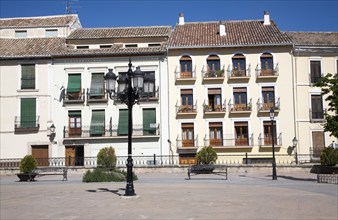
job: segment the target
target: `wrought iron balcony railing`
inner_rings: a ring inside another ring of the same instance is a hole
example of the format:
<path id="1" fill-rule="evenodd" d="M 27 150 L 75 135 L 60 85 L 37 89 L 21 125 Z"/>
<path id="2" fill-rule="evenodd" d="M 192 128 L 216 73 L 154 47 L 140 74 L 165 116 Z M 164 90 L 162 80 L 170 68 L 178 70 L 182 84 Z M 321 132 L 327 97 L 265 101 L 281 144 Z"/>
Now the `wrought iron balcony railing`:
<path id="1" fill-rule="evenodd" d="M 203 104 L 203 109 L 205 114 L 212 113 L 225 113 L 226 111 L 226 99 L 224 99 L 223 104 L 217 105 L 209 105 L 208 102 L 209 104 L 208 100 L 205 100 Z"/>
<path id="2" fill-rule="evenodd" d="M 85 99 L 85 89 L 80 90 L 79 92 L 75 92 L 69 91 L 66 88 L 66 91 L 64 95 L 64 103 L 84 103 Z"/>
<path id="3" fill-rule="evenodd" d="M 236 79 L 245 78 L 250 78 L 251 74 L 251 65 L 249 64 L 247 65 L 246 65 L 245 69 L 239 69 L 232 65 L 229 65 L 227 69 L 227 71 L 229 79 L 234 78 L 232 79 L 238 78 Z"/>
<path id="4" fill-rule="evenodd" d="M 40 116 L 32 117 L 19 116 L 15 116 L 14 122 L 15 128 L 15 132 L 36 132 L 38 131 L 40 126 L 39 121 Z"/>
<path id="5" fill-rule="evenodd" d="M 176 113 L 179 114 L 186 114 L 184 113 L 192 114 L 196 114 L 197 112 L 197 101 L 195 101 L 195 104 L 189 105 L 182 105 L 182 103 L 177 101 L 176 106 L 175 104 L 176 109 Z"/>
<path id="6" fill-rule="evenodd" d="M 255 69 L 256 73 L 256 78 L 277 78 L 279 74 L 279 67 L 277 62 L 276 65 L 275 63 L 272 69 L 263 68 L 262 69 L 260 64 L 257 64 L 257 65 Z"/>
<path id="7" fill-rule="evenodd" d="M 326 109 L 320 110 L 315 110 L 309 109 L 309 112 L 310 122 L 317 123 L 324 122 L 325 120 Z"/>
<path id="8" fill-rule="evenodd" d="M 258 137 L 258 140 L 259 146 L 270 146 L 271 148 L 272 144 L 272 138 L 271 134 L 264 134 L 260 133 Z M 281 146 L 282 144 L 282 133 L 277 133 L 276 135 L 275 133 L 274 140 L 275 138 L 274 142 L 275 146 Z"/>
<path id="9" fill-rule="evenodd" d="M 230 98 L 229 103 L 229 109 L 230 113 L 236 113 L 251 112 L 252 110 L 252 100 L 251 98 L 249 102 L 245 104 L 246 103 L 241 104 L 243 103 L 232 103 L 232 101 Z"/>
<path id="10" fill-rule="evenodd" d="M 280 109 L 280 98 L 275 99 L 275 102 L 272 102 L 264 103 L 260 101 L 262 100 L 258 99 L 257 104 L 257 108 L 259 112 L 264 111 L 268 111 L 266 112 L 270 111 L 271 107 L 273 107 L 275 111 L 279 111 Z"/>
<path id="11" fill-rule="evenodd" d="M 212 146 L 216 148 L 220 148 L 224 147 L 225 148 L 229 148 L 248 147 L 252 147 L 254 146 L 253 133 L 246 138 L 242 137 L 240 137 L 236 138 L 234 134 L 223 134 L 221 138 L 211 139 L 206 135 L 204 139 L 204 145 L 207 146 L 211 145 Z"/>

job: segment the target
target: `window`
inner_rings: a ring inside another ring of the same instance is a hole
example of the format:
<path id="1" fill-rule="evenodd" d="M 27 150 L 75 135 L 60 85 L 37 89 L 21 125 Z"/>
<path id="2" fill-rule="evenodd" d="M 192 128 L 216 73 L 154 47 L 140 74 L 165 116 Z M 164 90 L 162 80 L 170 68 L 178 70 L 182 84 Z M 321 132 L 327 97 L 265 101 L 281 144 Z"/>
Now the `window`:
<path id="1" fill-rule="evenodd" d="M 222 107 L 221 98 L 221 89 L 219 88 L 209 88 L 208 91 L 208 110 L 211 111 L 221 111 Z"/>
<path id="2" fill-rule="evenodd" d="M 209 129 L 210 145 L 215 146 L 221 146 L 223 145 L 222 140 L 223 142 L 223 137 L 222 122 L 210 122 L 209 125 Z"/>
<path id="3" fill-rule="evenodd" d="M 244 55 L 240 54 L 236 54 L 232 59 L 233 67 L 233 76 L 246 76 L 246 61 Z"/>
<path id="4" fill-rule="evenodd" d="M 158 43 L 159 44 L 155 43 L 153 44 L 148 44 L 148 47 L 158 47 L 162 45 Z"/>
<path id="5" fill-rule="evenodd" d="M 92 98 L 102 98 L 104 95 L 104 73 L 92 73 L 91 85 L 89 93 L 89 97 Z"/>
<path id="6" fill-rule="evenodd" d="M 143 135 L 155 135 L 156 133 L 156 110 L 154 109 L 143 109 Z"/>
<path id="7" fill-rule="evenodd" d="M 119 110 L 119 116 L 118 129 L 117 134 L 122 136 L 127 135 L 128 135 L 128 110 L 126 109 L 123 109 Z"/>
<path id="8" fill-rule="evenodd" d="M 101 50 L 102 49 L 107 48 L 111 48 L 113 46 L 111 45 L 100 45 Z"/>
<path id="9" fill-rule="evenodd" d="M 244 87 L 238 87 L 240 88 L 235 88 L 233 89 L 234 99 L 234 111 L 243 111 L 247 110 L 247 89 Z"/>
<path id="10" fill-rule="evenodd" d="M 21 67 L 21 89 L 35 89 L 35 65 L 33 64 L 22 64 Z"/>
<path id="11" fill-rule="evenodd" d="M 182 147 L 193 147 L 194 145 L 194 124 L 192 123 L 182 123 L 181 127 L 182 129 Z"/>
<path id="12" fill-rule="evenodd" d="M 265 76 L 269 76 L 273 75 L 273 56 L 269 53 L 263 53 L 260 58 L 261 64 L 261 75 Z"/>
<path id="13" fill-rule="evenodd" d="M 184 110 L 188 110 L 190 113 L 193 109 L 193 90 L 191 89 L 182 89 L 181 92 L 181 101 L 182 105 L 181 108 L 182 112 Z"/>
<path id="14" fill-rule="evenodd" d="M 68 77 L 67 94 L 68 99 L 71 100 L 77 100 L 81 98 L 81 93 L 80 95 L 81 89 L 81 74 L 69 74 Z"/>
<path id="15" fill-rule="evenodd" d="M 311 119 L 316 120 L 324 119 L 324 112 L 323 107 L 322 96 L 320 95 L 311 95 Z"/>
<path id="16" fill-rule="evenodd" d="M 68 112 L 69 124 L 69 136 L 72 137 L 77 136 L 81 136 L 82 131 L 81 127 L 82 129 L 81 115 L 81 111 L 70 111 Z"/>
<path id="17" fill-rule="evenodd" d="M 139 46 L 136 44 L 125 44 L 125 47 L 128 48 L 135 48 Z"/>
<path id="18" fill-rule="evenodd" d="M 263 122 L 264 136 L 264 145 L 272 145 L 272 132 L 271 121 L 265 121 Z M 277 144 L 277 140 L 276 136 L 277 137 L 276 129 L 276 125 L 275 122 L 273 127 L 274 137 L 274 142 L 276 146 Z"/>
<path id="19" fill-rule="evenodd" d="M 101 136 L 105 134 L 105 111 L 103 110 L 92 110 L 92 116 L 90 128 L 90 136 Z"/>
<path id="20" fill-rule="evenodd" d="M 117 92 L 119 93 L 124 92 L 125 88 L 126 90 L 127 82 L 126 84 L 127 74 L 129 73 L 125 72 L 119 72 L 118 75 L 118 80 L 117 78 L 118 86 L 118 90 Z"/>
<path id="21" fill-rule="evenodd" d="M 319 81 L 321 78 L 321 62 L 319 61 L 310 61 L 310 79 L 311 83 L 315 83 Z"/>
<path id="22" fill-rule="evenodd" d="M 36 113 L 36 98 L 21 98 L 20 115 L 20 127 L 23 128 L 34 128 L 38 127 L 38 123 Z"/>
<path id="23" fill-rule="evenodd" d="M 17 30 L 19 31 L 15 31 L 15 38 L 26 38 L 27 36 L 27 31 L 25 30 Z"/>
<path id="24" fill-rule="evenodd" d="M 207 72 L 215 72 L 219 70 L 220 70 L 220 58 L 216 55 L 211 55 L 207 58 L 207 62 L 208 70 Z"/>
<path id="25" fill-rule="evenodd" d="M 50 30 L 46 30 L 46 37 L 58 37 L 58 30 L 56 29 L 48 29 Z"/>
<path id="26" fill-rule="evenodd" d="M 89 49 L 89 46 L 78 46 L 75 48 L 80 49 Z"/>
<path id="27" fill-rule="evenodd" d="M 249 145 L 248 132 L 248 122 L 235 122 L 234 127 L 235 125 L 235 145 L 238 146 L 245 146 Z"/>
<path id="28" fill-rule="evenodd" d="M 155 72 L 153 71 L 149 71 L 151 72 L 144 72 L 145 75 L 144 76 L 143 95 L 150 97 L 155 97 Z"/>
<path id="29" fill-rule="evenodd" d="M 190 57 L 188 56 L 182 56 L 180 60 L 181 75 L 179 76 L 182 78 L 191 78 L 192 76 L 192 61 Z"/>
<path id="30" fill-rule="evenodd" d="M 270 107 L 275 107 L 275 98 L 274 87 L 262 87 L 262 102 L 263 100 L 262 106 L 262 110 L 269 110 L 272 108 Z"/>

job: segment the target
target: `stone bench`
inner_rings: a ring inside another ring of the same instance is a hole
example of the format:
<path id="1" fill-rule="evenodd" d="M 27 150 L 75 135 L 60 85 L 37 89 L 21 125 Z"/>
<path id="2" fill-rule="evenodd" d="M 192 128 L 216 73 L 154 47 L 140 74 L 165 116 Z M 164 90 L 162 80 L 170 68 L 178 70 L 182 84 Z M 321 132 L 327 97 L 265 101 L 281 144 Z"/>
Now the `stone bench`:
<path id="1" fill-rule="evenodd" d="M 35 168 L 33 171 L 33 173 L 36 173 L 36 177 L 50 175 L 61 175 L 63 176 L 63 180 L 62 181 L 66 180 L 67 182 L 68 167 L 38 167 L 40 168 Z"/>
<path id="2" fill-rule="evenodd" d="M 214 168 L 213 170 L 209 170 L 208 168 L 210 165 L 194 165 L 189 168 L 188 169 L 188 179 L 190 180 L 192 175 L 207 174 L 212 174 L 216 175 L 225 176 L 225 180 L 229 179 L 228 178 L 227 174 L 228 170 L 227 171 L 227 166 L 221 165 L 212 165 Z"/>

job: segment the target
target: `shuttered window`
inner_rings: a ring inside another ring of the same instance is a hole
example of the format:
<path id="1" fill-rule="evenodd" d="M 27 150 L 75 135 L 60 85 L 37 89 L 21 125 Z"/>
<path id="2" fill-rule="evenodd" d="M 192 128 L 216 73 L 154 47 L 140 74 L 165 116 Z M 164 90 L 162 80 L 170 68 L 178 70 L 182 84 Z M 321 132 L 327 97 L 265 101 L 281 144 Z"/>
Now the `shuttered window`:
<path id="1" fill-rule="evenodd" d="M 81 74 L 69 74 L 68 77 L 68 81 L 67 92 L 73 93 L 80 92 L 81 88 Z"/>
<path id="2" fill-rule="evenodd" d="M 36 119 L 36 98 L 21 98 L 21 107 L 20 124 L 21 128 L 34 128 L 37 126 Z"/>
<path id="3" fill-rule="evenodd" d="M 143 109 L 143 135 L 155 135 L 156 133 L 156 110 L 154 109 Z"/>
<path id="4" fill-rule="evenodd" d="M 128 135 L 128 110 L 120 110 L 119 113 L 119 118 L 118 129 L 117 134 L 120 135 Z"/>
<path id="5" fill-rule="evenodd" d="M 321 62 L 319 61 L 310 61 L 310 73 L 311 83 L 314 83 L 318 82 L 321 78 Z"/>
<path id="6" fill-rule="evenodd" d="M 93 73 L 92 76 L 90 91 L 90 96 L 103 96 L 104 94 L 104 73 Z"/>
<path id="7" fill-rule="evenodd" d="M 324 119 L 324 112 L 323 107 L 322 96 L 320 95 L 311 95 L 311 101 L 312 119 Z"/>
<path id="8" fill-rule="evenodd" d="M 93 110 L 92 112 L 92 116 L 90 128 L 90 134 L 91 136 L 95 136 L 104 134 L 105 128 L 105 111 L 103 110 Z"/>
<path id="9" fill-rule="evenodd" d="M 35 64 L 24 64 L 22 65 L 21 66 L 21 89 L 35 89 Z"/>

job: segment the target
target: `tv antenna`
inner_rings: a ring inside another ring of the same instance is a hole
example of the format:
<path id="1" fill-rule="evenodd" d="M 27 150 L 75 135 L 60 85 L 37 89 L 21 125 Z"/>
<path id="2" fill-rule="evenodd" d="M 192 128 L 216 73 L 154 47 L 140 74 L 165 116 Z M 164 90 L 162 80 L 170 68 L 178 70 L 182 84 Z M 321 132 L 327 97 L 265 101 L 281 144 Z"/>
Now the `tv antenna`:
<path id="1" fill-rule="evenodd" d="M 79 2 L 79 0 L 68 0 L 64 3 L 66 3 L 66 14 L 73 14 L 72 9 L 73 8 L 80 8 L 80 6 L 74 6 L 75 4 Z M 76 13 L 78 13 L 77 11 Z"/>

